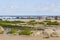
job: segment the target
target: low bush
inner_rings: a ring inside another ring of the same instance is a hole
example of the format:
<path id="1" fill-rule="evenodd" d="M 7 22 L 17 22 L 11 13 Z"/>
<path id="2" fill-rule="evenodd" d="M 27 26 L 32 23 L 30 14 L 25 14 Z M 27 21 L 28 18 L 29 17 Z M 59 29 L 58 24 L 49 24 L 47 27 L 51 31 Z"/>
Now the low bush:
<path id="1" fill-rule="evenodd" d="M 38 24 L 44 24 L 44 22 L 38 22 Z"/>
<path id="2" fill-rule="evenodd" d="M 11 30 L 7 33 L 12 34 L 13 34 L 18 32 L 15 30 Z"/>
<path id="3" fill-rule="evenodd" d="M 59 23 L 55 21 L 56 22 L 48 22 L 47 25 L 59 25 Z"/>
<path id="4" fill-rule="evenodd" d="M 29 35 L 33 33 L 29 30 L 24 30 L 20 32 L 19 31 L 19 35 Z"/>

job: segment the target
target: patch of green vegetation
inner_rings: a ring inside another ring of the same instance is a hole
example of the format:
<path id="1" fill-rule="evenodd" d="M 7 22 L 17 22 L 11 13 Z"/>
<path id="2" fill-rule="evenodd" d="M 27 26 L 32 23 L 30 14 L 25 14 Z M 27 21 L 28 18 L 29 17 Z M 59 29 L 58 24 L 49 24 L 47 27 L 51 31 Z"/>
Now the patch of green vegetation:
<path id="1" fill-rule="evenodd" d="M 10 34 L 14 34 L 18 32 L 15 30 L 11 30 L 7 33 Z"/>
<path id="2" fill-rule="evenodd" d="M 27 24 L 32 25 L 36 24 L 38 23 L 34 20 L 30 20 L 32 21 L 27 22 Z"/>
<path id="3" fill-rule="evenodd" d="M 35 20 L 30 20 L 32 21 L 28 21 L 31 22 L 35 22 Z"/>
<path id="4" fill-rule="evenodd" d="M 39 24 L 46 24 L 43 22 L 36 22 Z"/>
<path id="5" fill-rule="evenodd" d="M 0 23 L 9 23 L 13 24 L 20 23 L 26 23 L 23 21 L 1 21 L 0 19 Z"/>
<path id="6" fill-rule="evenodd" d="M 24 23 L 26 22 L 22 21 L 4 21 L 0 20 L 0 26 L 5 27 L 22 27 L 18 25 L 15 24 Z"/>
<path id="7" fill-rule="evenodd" d="M 56 22 L 48 22 L 47 25 L 59 25 L 59 23 L 55 21 Z"/>
<path id="8" fill-rule="evenodd" d="M 0 24 L 0 26 L 10 28 L 14 28 L 19 29 L 17 28 L 26 29 L 30 29 L 32 27 L 29 26 L 24 26 L 26 25 L 22 26 L 24 25 L 17 26 L 19 25 L 15 25 L 5 24 Z"/>
<path id="9" fill-rule="evenodd" d="M 20 32 L 19 31 L 19 35 L 29 35 L 33 33 L 29 30 L 24 30 Z"/>

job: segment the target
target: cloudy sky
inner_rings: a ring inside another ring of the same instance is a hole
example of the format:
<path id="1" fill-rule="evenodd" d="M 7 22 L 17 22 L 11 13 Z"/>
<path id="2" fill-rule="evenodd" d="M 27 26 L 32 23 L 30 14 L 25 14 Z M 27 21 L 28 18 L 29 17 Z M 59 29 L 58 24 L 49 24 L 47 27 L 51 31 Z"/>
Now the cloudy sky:
<path id="1" fill-rule="evenodd" d="M 0 0 L 0 15 L 60 15 L 60 0 Z"/>

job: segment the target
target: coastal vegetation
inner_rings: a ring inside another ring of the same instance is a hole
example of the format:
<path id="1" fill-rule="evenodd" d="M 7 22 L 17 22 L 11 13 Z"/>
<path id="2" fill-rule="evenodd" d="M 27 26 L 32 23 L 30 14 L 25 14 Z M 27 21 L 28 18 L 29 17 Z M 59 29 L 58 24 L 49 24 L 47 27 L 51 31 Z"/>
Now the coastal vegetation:
<path id="1" fill-rule="evenodd" d="M 16 34 L 18 32 L 15 30 L 11 30 L 6 34 Z"/>
<path id="2" fill-rule="evenodd" d="M 38 23 L 34 20 L 30 20 L 32 21 L 27 22 L 27 24 L 32 25 L 34 25 Z"/>
<path id="3" fill-rule="evenodd" d="M 43 24 L 44 25 L 46 23 L 42 22 L 36 22 L 39 24 Z"/>
<path id="4" fill-rule="evenodd" d="M 0 26 L 10 28 L 23 29 L 33 29 L 41 27 L 39 26 L 41 25 L 60 25 L 60 23 L 56 21 L 52 22 L 50 21 L 46 21 L 38 22 L 34 20 L 28 21 L 30 22 L 18 21 L 4 21 L 0 20 Z M 38 26 L 35 25 L 40 25 Z"/>
<path id="5" fill-rule="evenodd" d="M 14 26 L 18 27 L 16 26 L 20 27 L 19 26 L 21 27 L 23 25 L 32 25 L 41 24 L 45 25 L 43 24 L 50 25 L 60 25 L 60 23 L 56 21 L 52 22 L 51 21 L 47 21 L 37 22 L 34 20 L 28 21 L 30 22 L 18 21 L 4 21 L 0 20 L 0 26 L 4 26 L 2 27 L 6 26 L 5 27 L 9 26 L 10 27 L 11 26 L 16 27 Z M 22 24 L 21 25 L 21 23 L 22 23 Z"/>
<path id="6" fill-rule="evenodd" d="M 36 35 L 40 35 L 40 32 L 41 30 L 40 29 L 43 29 L 44 30 L 42 34 L 47 35 L 48 38 L 50 35 L 52 35 L 53 33 L 57 35 L 59 32 L 53 31 L 53 30 L 47 29 L 45 30 L 45 27 L 47 27 L 46 25 L 49 25 L 48 27 L 50 27 L 50 25 L 60 25 L 60 23 L 56 21 L 53 22 L 52 21 L 41 21 L 41 22 L 38 22 L 38 21 L 32 20 L 27 22 L 24 22 L 24 21 L 6 21 L 6 20 L 5 21 L 0 20 L 0 26 L 2 26 L 3 28 L 10 28 L 10 30 L 8 30 L 7 34 L 18 34 L 18 35 L 31 35 L 31 34 L 34 34 L 35 35 L 36 34 Z M 37 31 L 39 31 L 38 33 L 36 33 Z M 36 31 L 35 33 L 34 31 Z M 3 31 L 1 32 L 2 33 Z M 50 32 L 50 31 L 52 31 Z M 52 32 L 54 32 L 52 33 Z M 41 26 L 42 25 L 42 26 Z M 5 31 L 5 30 L 4 30 Z M 19 30 L 20 30 L 20 31 Z M 33 32 L 32 32 L 33 31 Z M 48 34 L 48 35 L 47 35 Z"/>
<path id="7" fill-rule="evenodd" d="M 58 25 L 60 24 L 56 21 L 54 22 L 48 22 L 47 25 Z"/>
<path id="8" fill-rule="evenodd" d="M 34 32 L 32 32 L 29 30 L 23 30 L 19 32 L 19 35 L 29 35 L 33 33 Z"/>

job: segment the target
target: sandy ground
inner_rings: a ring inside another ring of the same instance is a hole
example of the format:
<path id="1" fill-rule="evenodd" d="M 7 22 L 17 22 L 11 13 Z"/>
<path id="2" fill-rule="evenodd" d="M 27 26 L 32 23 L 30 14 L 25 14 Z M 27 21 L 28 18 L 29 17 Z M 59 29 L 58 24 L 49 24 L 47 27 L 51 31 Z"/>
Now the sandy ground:
<path id="1" fill-rule="evenodd" d="M 54 22 L 55 21 L 60 22 L 60 20 L 52 20 L 40 19 L 20 19 L 20 21 L 24 21 L 27 22 L 33 20 L 34 20 L 38 22 L 46 21 L 50 21 Z"/>
<path id="2" fill-rule="evenodd" d="M 44 39 L 46 38 L 42 38 L 39 36 L 22 36 L 16 35 L 12 35 L 0 34 L 0 40 L 60 40 L 60 37 L 56 37 L 50 38 Z"/>
<path id="3" fill-rule="evenodd" d="M 22 36 L 18 35 L 10 35 L 4 34 L 0 34 L 0 40 L 43 40 L 43 38 L 37 37 L 28 36 L 24 36 L 20 35 Z"/>
<path id="4" fill-rule="evenodd" d="M 53 37 L 55 38 L 51 38 L 43 39 L 44 40 L 60 40 L 60 37 Z"/>

